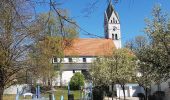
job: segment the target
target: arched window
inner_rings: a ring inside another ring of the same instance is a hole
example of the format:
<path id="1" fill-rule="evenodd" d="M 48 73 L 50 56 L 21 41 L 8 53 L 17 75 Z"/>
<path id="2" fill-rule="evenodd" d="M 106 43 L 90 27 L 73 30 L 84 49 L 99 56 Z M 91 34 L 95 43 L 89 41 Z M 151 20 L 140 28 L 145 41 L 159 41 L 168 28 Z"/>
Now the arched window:
<path id="1" fill-rule="evenodd" d="M 118 40 L 118 37 L 116 33 L 115 35 L 115 39 Z"/>
<path id="2" fill-rule="evenodd" d="M 114 34 L 112 34 L 112 40 L 114 40 Z"/>

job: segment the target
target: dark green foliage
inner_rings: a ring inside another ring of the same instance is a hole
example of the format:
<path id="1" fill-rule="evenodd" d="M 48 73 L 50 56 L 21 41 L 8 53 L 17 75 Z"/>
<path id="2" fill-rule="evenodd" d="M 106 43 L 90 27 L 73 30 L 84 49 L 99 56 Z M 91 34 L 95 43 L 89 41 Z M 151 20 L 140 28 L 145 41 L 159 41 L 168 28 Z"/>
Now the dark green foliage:
<path id="1" fill-rule="evenodd" d="M 144 93 L 139 93 L 138 92 L 137 97 L 142 98 L 144 98 L 145 94 L 144 96 Z"/>
<path id="2" fill-rule="evenodd" d="M 84 83 L 84 75 L 78 72 L 73 75 L 75 76 L 72 76 L 70 83 L 70 89 L 73 90 L 79 90 L 82 85 L 83 87 Z"/>
<path id="3" fill-rule="evenodd" d="M 153 93 L 153 95 L 158 96 L 164 97 L 165 96 L 165 92 L 163 91 L 157 91 Z"/>
<path id="4" fill-rule="evenodd" d="M 151 100 L 164 100 L 165 94 L 165 92 L 163 91 L 157 91 L 152 94 L 154 95 L 149 96 L 148 99 Z"/>
<path id="5" fill-rule="evenodd" d="M 98 87 L 94 87 L 93 90 L 93 100 L 103 100 L 104 98 L 104 92 L 102 87 L 96 86 Z"/>

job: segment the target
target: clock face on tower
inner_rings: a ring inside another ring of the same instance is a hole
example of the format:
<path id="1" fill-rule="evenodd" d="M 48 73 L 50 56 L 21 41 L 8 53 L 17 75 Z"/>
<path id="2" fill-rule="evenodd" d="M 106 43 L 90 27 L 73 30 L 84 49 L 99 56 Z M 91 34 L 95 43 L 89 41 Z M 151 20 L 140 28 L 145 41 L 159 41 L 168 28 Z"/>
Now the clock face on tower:
<path id="1" fill-rule="evenodd" d="M 115 25 L 113 28 L 113 31 L 116 31 L 117 29 L 117 27 Z"/>

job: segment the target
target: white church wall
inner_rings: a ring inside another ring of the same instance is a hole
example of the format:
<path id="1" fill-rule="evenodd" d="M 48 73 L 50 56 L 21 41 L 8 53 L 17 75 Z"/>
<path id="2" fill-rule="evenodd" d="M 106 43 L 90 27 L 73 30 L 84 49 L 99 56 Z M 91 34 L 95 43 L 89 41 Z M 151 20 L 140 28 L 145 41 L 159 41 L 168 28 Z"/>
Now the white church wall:
<path id="1" fill-rule="evenodd" d="M 72 62 L 69 62 L 69 58 L 70 57 L 67 57 L 66 57 L 62 59 L 62 63 L 91 63 L 97 58 L 93 57 L 71 57 L 70 58 L 72 58 Z M 86 58 L 86 62 L 83 62 L 83 58 Z M 53 59 L 53 63 L 60 63 L 58 62 L 54 62 L 54 61 Z M 58 58 L 58 61 L 60 61 L 60 58 Z"/>
<path id="2" fill-rule="evenodd" d="M 69 57 L 67 57 L 65 57 L 64 59 L 63 57 L 62 63 L 92 63 L 96 58 L 95 57 L 70 57 L 71 58 L 72 58 L 72 61 L 74 62 L 69 62 Z M 69 71 L 62 71 L 62 85 L 65 86 L 66 86 L 71 79 L 72 76 L 74 75 L 73 70 L 71 70 Z M 60 86 L 60 77 L 58 74 L 58 76 L 53 83 L 55 86 Z M 83 62 L 83 58 L 86 58 L 86 62 Z M 76 72 L 81 72 L 81 70 L 74 70 Z M 54 61 L 54 59 L 53 62 L 53 63 L 56 63 L 58 62 L 55 62 Z M 60 60 L 58 57 L 58 61 Z"/>
<path id="3" fill-rule="evenodd" d="M 113 35 L 117 34 L 118 40 L 114 39 L 113 38 L 114 45 L 115 43 L 116 48 L 121 48 L 121 37 L 120 24 L 109 24 L 108 27 L 109 38 L 113 39 L 112 38 L 112 34 L 115 34 Z M 116 27 L 115 31 L 114 28 L 114 27 Z"/>
<path id="4" fill-rule="evenodd" d="M 67 85 L 74 73 L 72 72 L 74 71 L 63 71 L 62 74 L 62 83 L 63 85 Z"/>
<path id="5" fill-rule="evenodd" d="M 144 92 L 143 88 L 139 86 L 140 85 L 133 83 L 135 84 L 130 83 L 132 84 L 126 84 L 125 87 L 125 93 L 126 97 L 133 97 L 137 96 L 138 93 L 144 93 Z M 123 91 L 120 85 L 118 84 L 116 84 L 114 88 L 116 88 L 113 90 L 116 90 L 117 96 L 118 97 L 123 97 L 124 96 Z"/>
<path id="6" fill-rule="evenodd" d="M 113 17 L 116 22 L 114 23 L 120 23 L 118 18 L 117 17 L 116 12 L 113 11 L 112 16 L 111 14 L 110 21 L 109 20 L 110 24 L 112 19 L 112 22 L 114 22 L 113 19 Z"/>
<path id="7" fill-rule="evenodd" d="M 73 71 L 63 71 L 62 74 L 62 84 L 63 86 L 67 86 L 68 84 L 69 81 L 70 83 L 71 78 L 74 74 Z M 76 72 L 80 72 L 81 74 L 81 70 L 75 70 L 75 74 Z"/>
<path id="8" fill-rule="evenodd" d="M 121 48 L 121 42 L 118 40 L 114 40 L 114 43 L 117 49 Z"/>
<path id="9" fill-rule="evenodd" d="M 63 59 L 62 63 L 66 63 L 69 62 L 69 59 L 67 58 L 63 58 Z"/>
<path id="10" fill-rule="evenodd" d="M 97 58 L 87 58 L 87 63 L 91 63 Z"/>

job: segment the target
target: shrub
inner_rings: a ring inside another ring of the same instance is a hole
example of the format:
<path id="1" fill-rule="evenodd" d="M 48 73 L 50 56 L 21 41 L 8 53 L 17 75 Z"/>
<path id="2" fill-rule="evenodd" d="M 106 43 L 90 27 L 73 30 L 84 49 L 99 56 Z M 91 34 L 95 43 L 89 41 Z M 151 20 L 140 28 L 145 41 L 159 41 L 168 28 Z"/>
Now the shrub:
<path id="1" fill-rule="evenodd" d="M 155 91 L 157 92 L 153 93 L 153 95 L 158 96 L 165 96 L 165 92 L 163 91 Z"/>
<path id="2" fill-rule="evenodd" d="M 103 100 L 104 98 L 104 92 L 102 88 L 103 87 L 99 87 L 97 86 L 93 88 L 93 100 Z"/>
<path id="3" fill-rule="evenodd" d="M 142 98 L 144 98 L 145 97 L 144 93 L 137 93 L 137 97 Z"/>
<path id="4" fill-rule="evenodd" d="M 163 100 L 165 96 L 165 92 L 163 91 L 155 91 L 157 92 L 153 93 L 154 100 Z"/>
<path id="5" fill-rule="evenodd" d="M 73 90 L 79 90 L 82 85 L 83 87 L 84 83 L 84 75 L 79 72 L 78 72 L 74 74 L 71 79 L 70 84 L 70 89 Z"/>

